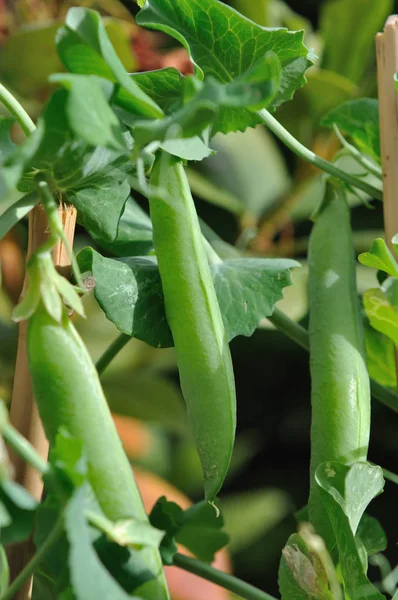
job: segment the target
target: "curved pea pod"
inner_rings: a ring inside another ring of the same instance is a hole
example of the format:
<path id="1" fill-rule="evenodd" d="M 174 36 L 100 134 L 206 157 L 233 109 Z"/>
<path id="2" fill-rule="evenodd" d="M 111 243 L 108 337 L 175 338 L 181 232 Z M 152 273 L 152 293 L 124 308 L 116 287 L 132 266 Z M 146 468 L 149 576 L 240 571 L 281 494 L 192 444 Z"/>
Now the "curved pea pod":
<path id="1" fill-rule="evenodd" d="M 314 475 L 317 468 L 322 462 L 337 461 L 347 465 L 357 461 L 366 461 L 370 431 L 370 388 L 365 356 L 364 338 L 355 278 L 355 265 L 350 222 L 350 213 L 343 190 L 328 183 L 324 201 L 318 213 L 311 233 L 309 250 L 310 328 L 310 363 L 312 386 L 311 396 L 312 412 L 309 516 L 312 523 L 330 547 L 334 538 Z"/>
<path id="2" fill-rule="evenodd" d="M 105 515 L 113 521 L 132 518 L 143 520 L 147 519 L 131 468 L 116 431 L 95 367 L 87 350 L 75 328 L 64 311 L 61 323 L 57 323 L 41 305 L 29 320 L 27 337 L 29 364 L 35 397 L 47 437 L 51 445 L 60 427 L 64 426 L 75 437 L 83 441 L 87 455 L 89 479 L 98 501 Z M 157 575 L 134 592 L 148 600 L 165 600 L 169 598 L 160 556 L 157 550 L 145 548 L 140 556 L 144 567 Z"/>
<path id="3" fill-rule="evenodd" d="M 153 238 L 162 284 L 167 318 L 173 335 L 182 391 L 186 402 L 189 421 L 204 474 L 205 497 L 212 502 L 221 487 L 227 472 L 233 448 L 236 424 L 236 402 L 234 376 L 230 352 L 198 220 L 186 175 L 182 164 L 173 157 L 167 157 L 169 162 L 166 169 L 161 155 L 156 161 L 151 174 L 150 184 L 161 191 L 150 197 L 150 211 L 153 227 Z"/>

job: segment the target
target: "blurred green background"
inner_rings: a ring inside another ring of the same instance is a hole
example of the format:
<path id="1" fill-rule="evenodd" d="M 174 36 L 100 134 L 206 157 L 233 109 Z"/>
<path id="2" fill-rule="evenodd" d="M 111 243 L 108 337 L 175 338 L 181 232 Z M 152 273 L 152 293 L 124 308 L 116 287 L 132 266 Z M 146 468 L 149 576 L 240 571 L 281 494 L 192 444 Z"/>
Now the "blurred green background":
<path id="1" fill-rule="evenodd" d="M 229 549 L 235 574 L 271 593 L 277 594 L 277 570 L 282 547 L 295 527 L 294 512 L 306 504 L 309 479 L 310 378 L 307 354 L 264 322 L 251 338 L 237 338 L 231 343 L 238 395 L 238 433 L 231 473 L 222 491 L 221 502 L 231 540 Z M 218 153 L 199 164 L 189 166 L 189 176 L 200 216 L 213 230 L 214 246 L 224 253 L 232 251 L 230 244 L 253 256 L 291 256 L 302 262 L 302 268 L 294 271 L 294 285 L 286 290 L 280 308 L 307 326 L 308 311 L 306 255 L 310 225 L 309 217 L 319 198 L 320 180 L 319 173 L 293 156 L 262 127 L 241 133 L 215 137 L 213 146 Z M 377 95 L 374 34 L 382 29 L 386 16 L 398 9 L 393 0 L 288 0 L 230 0 L 230 4 L 261 25 L 305 29 L 307 43 L 319 58 L 308 74 L 308 84 L 277 112 L 277 116 L 289 131 L 323 157 L 331 159 L 339 148 L 337 137 L 320 127 L 319 120 L 330 108 L 352 98 Z M 165 479 L 193 500 L 201 499 L 202 483 L 199 463 L 186 425 L 184 404 L 180 394 L 173 350 L 155 350 L 133 339 L 103 376 L 105 390 L 132 463 Z M 51 91 L 46 81 L 49 74 L 62 69 L 53 47 L 54 33 L 70 5 L 83 4 L 100 10 L 106 19 L 108 33 L 128 71 L 174 66 L 187 73 L 190 67 L 185 52 L 162 34 L 142 31 L 134 24 L 135 2 L 111 0 L 65 2 L 32 0 L 0 0 L 0 80 L 14 92 L 34 118 Z M 0 395 L 10 400 L 18 329 L 10 320 L 10 312 L 19 295 L 23 277 L 23 257 L 27 240 L 27 222 L 20 223 L 0 244 L 3 280 L 0 302 Z M 370 460 L 392 471 L 398 470 L 397 416 L 374 401 Z M 362 197 L 351 195 L 355 252 L 367 251 L 373 238 L 382 235 L 383 225 L 381 203 L 366 207 Z M 105 318 L 91 296 L 86 301 L 88 320 L 76 322 L 95 360 L 119 333 Z M 397 564 L 398 521 L 395 517 L 396 489 L 387 481 L 386 492 L 372 503 L 371 513 L 379 519 L 388 535 L 389 545 L 385 555 L 393 568 Z M 376 282 L 373 271 L 358 266 L 358 282 L 361 293 Z M 384 384 L 395 386 L 391 349 L 384 362 Z M 75 250 L 93 244 L 83 229 L 77 228 Z M 175 600 L 193 600 L 197 597 L 187 589 Z M 159 479 L 144 483 L 160 496 Z M 381 377 L 376 363 L 369 359 L 372 375 Z M 380 570 L 373 568 L 373 577 L 380 580 Z M 145 199 L 137 198 L 145 210 Z"/>

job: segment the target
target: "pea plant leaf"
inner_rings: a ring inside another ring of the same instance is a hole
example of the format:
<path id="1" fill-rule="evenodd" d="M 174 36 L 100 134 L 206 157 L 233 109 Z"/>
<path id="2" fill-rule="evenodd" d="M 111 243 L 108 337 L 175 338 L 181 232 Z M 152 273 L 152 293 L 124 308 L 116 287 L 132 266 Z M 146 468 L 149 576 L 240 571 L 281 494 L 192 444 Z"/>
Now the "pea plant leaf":
<path id="1" fill-rule="evenodd" d="M 282 600 L 307 600 L 310 598 L 314 600 L 332 600 L 333 597 L 328 585 L 328 578 L 324 566 L 319 558 L 301 534 L 297 533 L 291 535 L 282 551 L 282 556 L 279 568 L 278 577 L 279 589 L 281 594 Z"/>
<path id="2" fill-rule="evenodd" d="M 167 347 L 173 345 L 172 336 L 166 319 L 161 281 L 155 257 L 130 257 L 115 259 L 104 257 L 90 247 L 79 252 L 78 259 L 82 272 L 91 272 L 96 282 L 94 293 L 96 298 L 108 319 L 112 321 L 120 331 L 146 342 L 155 347 Z M 239 258 L 218 262 L 211 266 L 216 291 L 229 341 L 238 335 L 251 336 L 261 319 L 272 314 L 274 304 L 281 299 L 283 288 L 291 284 L 290 269 L 300 265 L 295 261 L 288 259 L 261 259 Z"/>
<path id="3" fill-rule="evenodd" d="M 113 322 L 120 331 L 146 342 L 155 347 L 169 347 L 173 345 L 172 336 L 166 319 L 161 282 L 155 257 L 132 257 L 122 258 L 117 260 L 103 257 L 97 252 L 91 248 L 85 248 L 78 254 L 78 261 L 82 272 L 91 272 L 95 280 L 95 297 L 109 320 Z"/>
<path id="4" fill-rule="evenodd" d="M 150 523 L 155 527 L 165 532 L 160 548 L 164 564 L 173 565 L 173 558 L 177 550 L 176 542 L 181 543 L 198 558 L 205 562 L 213 562 L 216 552 L 228 543 L 228 535 L 222 530 L 224 523 L 222 517 L 217 515 L 215 509 L 206 500 L 196 504 L 184 511 L 175 502 L 169 502 L 163 495 L 155 504 L 149 516 Z"/>
<path id="5" fill-rule="evenodd" d="M 369 155 L 380 163 L 380 146 L 379 117 L 378 100 L 369 98 L 362 98 L 348 101 L 333 109 L 322 119 L 321 124 L 326 127 L 333 127 L 335 124 L 342 132 L 347 134 L 351 138 L 361 151 Z"/>
<path id="6" fill-rule="evenodd" d="M 32 193 L 24 195 L 21 199 L 14 203 L 0 215 L 0 240 L 11 230 L 13 226 L 29 213 L 39 201 L 39 198 L 37 194 L 32 192 Z"/>
<path id="7" fill-rule="evenodd" d="M 4 161 L 7 157 L 13 153 L 15 149 L 15 146 L 10 137 L 11 128 L 16 122 L 15 118 L 0 116 L 0 162 Z"/>
<path id="8" fill-rule="evenodd" d="M 387 547 L 387 538 L 383 529 L 378 520 L 364 513 L 359 524 L 355 537 L 360 539 L 365 549 L 368 556 L 384 551 Z"/>
<path id="9" fill-rule="evenodd" d="M 21 542 L 29 538 L 31 534 L 33 527 L 38 505 L 37 501 L 21 486 L 15 482 L 9 479 L 5 479 L 1 482 L 0 491 L 0 498 L 1 540 L 4 545 Z"/>
<path id="10" fill-rule="evenodd" d="M 370 376 L 382 385 L 392 388 L 396 388 L 396 370 L 394 350 L 394 343 L 390 338 L 378 331 L 366 320 L 364 325 L 366 349 L 367 353 L 367 362 Z"/>
<path id="11" fill-rule="evenodd" d="M 112 45 L 107 34 L 99 12 L 81 7 L 74 7 L 69 10 L 64 25 L 58 31 L 56 39 L 57 50 L 60 58 L 67 69 L 73 73 L 85 75 L 96 75 L 119 84 L 123 90 L 124 106 L 133 113 L 151 118 L 158 118 L 162 116 L 162 111 L 158 106 L 137 84 L 128 74 Z"/>
<path id="12" fill-rule="evenodd" d="M 275 53 L 269 52 L 256 62 L 246 71 L 231 81 L 222 83 L 210 75 L 204 82 L 194 78 L 186 78 L 184 82 L 181 107 L 163 119 L 140 121 L 132 127 L 134 138 L 142 147 L 153 141 L 163 141 L 171 137 L 191 137 L 202 134 L 203 130 L 211 124 L 213 133 L 215 120 L 221 107 L 236 108 L 245 108 L 254 111 L 269 105 L 278 89 L 280 70 L 280 63 Z M 232 123 L 229 130 L 233 129 Z"/>
<path id="13" fill-rule="evenodd" d="M 126 150 L 126 144 L 124 139 L 120 122 L 108 102 L 113 92 L 114 85 L 105 79 L 90 75 L 55 74 L 49 79 L 53 82 L 60 83 L 68 90 L 65 107 L 69 125 L 76 135 L 93 147 L 97 146 L 122 151 Z"/>
<path id="14" fill-rule="evenodd" d="M 152 230 L 152 226 L 150 218 L 141 208 L 130 195 L 125 202 L 121 217 L 116 210 L 109 211 L 109 205 L 107 215 L 108 219 L 107 228 L 101 226 L 101 235 L 94 236 L 94 224 L 89 229 L 92 236 L 100 246 L 115 256 L 124 257 L 145 255 L 150 253 L 153 249 Z M 79 208 L 76 202 L 76 198 L 73 195 L 73 203 Z M 108 229 L 109 235 L 103 235 Z M 93 217 L 95 208 L 93 204 Z M 85 199 L 86 204 L 87 206 L 87 199 Z M 116 203 L 114 198 L 113 202 Z"/>
<path id="15" fill-rule="evenodd" d="M 398 265 L 393 255 L 384 240 L 380 238 L 376 238 L 373 242 L 369 251 L 361 254 L 358 257 L 359 262 L 363 265 L 381 270 L 394 277 L 398 277 Z"/>
<path id="16" fill-rule="evenodd" d="M 363 298 L 363 303 L 366 314 L 372 327 L 392 340 L 397 347 L 398 345 L 398 309 L 391 304 L 383 289 L 375 288 L 371 288 L 364 293 Z"/>
<path id="17" fill-rule="evenodd" d="M 360 600 L 365 597 L 372 600 L 383 600 L 384 596 L 371 584 L 366 575 L 366 565 L 361 554 L 361 550 L 355 538 L 359 523 L 366 508 L 370 501 L 383 490 L 384 482 L 381 468 L 365 463 L 358 463 L 348 466 L 336 462 L 322 463 L 315 472 L 315 479 L 321 489 L 321 496 L 333 529 L 339 554 L 339 563 L 346 593 L 353 600 Z"/>
<path id="18" fill-rule="evenodd" d="M 69 544 L 69 555 L 68 560 L 71 580 L 74 593 L 77 600 L 84 600 L 88 598 L 104 597 L 118 600 L 139 599 L 130 595 L 116 582 L 101 562 L 92 544 L 90 530 L 84 513 L 85 503 L 85 489 L 83 485 L 75 491 L 65 510 L 65 528 Z"/>
<path id="19" fill-rule="evenodd" d="M 239 335 L 251 336 L 257 327 L 260 320 L 272 314 L 275 303 L 283 297 L 283 288 L 292 284 L 290 269 L 301 265 L 296 261 L 288 259 L 235 258 L 222 261 L 211 266 L 216 292 L 228 338 L 230 340 Z"/>
<path id="20" fill-rule="evenodd" d="M 137 17 L 137 22 L 146 27 L 160 30 L 174 37 L 185 46 L 196 68 L 197 77 L 211 76 L 224 83 L 228 83 L 248 70 L 269 51 L 275 52 L 280 62 L 282 69 L 279 90 L 272 103 L 274 107 L 291 98 L 295 89 L 302 86 L 305 82 L 304 73 L 311 63 L 308 51 L 304 45 L 302 32 L 290 32 L 284 29 L 267 30 L 247 19 L 229 7 L 216 0 L 183 0 L 177 4 L 169 0 L 147 0 Z M 221 113 L 213 130 L 225 133 L 232 130 L 243 129 L 259 122 L 257 118 L 245 110 L 228 109 Z"/>

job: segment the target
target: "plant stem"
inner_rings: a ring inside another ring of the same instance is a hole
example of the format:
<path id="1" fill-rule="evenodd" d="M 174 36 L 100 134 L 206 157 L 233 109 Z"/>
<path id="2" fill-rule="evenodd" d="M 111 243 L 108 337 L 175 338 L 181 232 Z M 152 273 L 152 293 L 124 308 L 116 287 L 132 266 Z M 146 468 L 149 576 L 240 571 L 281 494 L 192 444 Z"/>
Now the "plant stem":
<path id="1" fill-rule="evenodd" d="M 382 169 L 377 165 L 370 160 L 365 156 L 355 147 L 346 140 L 340 131 L 336 124 L 334 124 L 333 128 L 338 138 L 342 145 L 355 160 L 372 174 L 382 180 L 383 174 Z"/>
<path id="2" fill-rule="evenodd" d="M 48 465 L 36 451 L 34 447 L 8 422 L 2 429 L 1 433 L 4 439 L 22 459 L 43 474 L 45 474 L 48 470 Z"/>
<path id="3" fill-rule="evenodd" d="M 192 573 L 221 586 L 230 591 L 247 600 L 276 600 L 274 597 L 235 577 L 225 573 L 211 566 L 196 559 L 177 553 L 174 557 L 174 565 L 182 569 Z"/>
<path id="4" fill-rule="evenodd" d="M 36 127 L 35 125 L 27 113 L 21 105 L 11 93 L 0 83 L 0 100 L 2 104 L 6 107 L 13 116 L 15 116 L 24 133 L 28 136 L 35 131 Z"/>
<path id="5" fill-rule="evenodd" d="M 121 333 L 116 339 L 105 351 L 99 359 L 96 364 L 96 368 L 99 375 L 103 373 L 107 367 L 115 357 L 124 347 L 132 338 L 126 334 Z"/>
<path id="6" fill-rule="evenodd" d="M 50 533 L 43 543 L 38 549 L 34 556 L 14 580 L 2 596 L 0 600 L 12 600 L 17 592 L 25 582 L 32 576 L 34 572 L 41 563 L 47 554 L 59 538 L 63 531 L 63 515 L 61 515 Z"/>
<path id="7" fill-rule="evenodd" d="M 320 157 L 303 145 L 291 134 L 266 110 L 263 109 L 257 113 L 267 126 L 289 149 L 302 158 L 315 166 L 346 183 L 363 191 L 373 198 L 382 200 L 383 196 L 380 190 L 369 184 L 344 171 L 335 165 Z"/>
<path id="8" fill-rule="evenodd" d="M 307 330 L 291 319 L 281 311 L 277 309 L 274 309 L 273 315 L 268 318 L 278 330 L 282 331 L 285 335 L 294 341 L 303 348 L 309 352 L 309 335 Z M 372 396 L 382 403 L 396 412 L 398 412 L 398 395 L 389 389 L 383 386 L 374 380 L 370 379 L 371 390 Z"/>
<path id="9" fill-rule="evenodd" d="M 303 348 L 309 352 L 309 335 L 306 329 L 294 321 L 279 309 L 275 308 L 272 315 L 268 319 L 277 329 L 281 331 Z"/>

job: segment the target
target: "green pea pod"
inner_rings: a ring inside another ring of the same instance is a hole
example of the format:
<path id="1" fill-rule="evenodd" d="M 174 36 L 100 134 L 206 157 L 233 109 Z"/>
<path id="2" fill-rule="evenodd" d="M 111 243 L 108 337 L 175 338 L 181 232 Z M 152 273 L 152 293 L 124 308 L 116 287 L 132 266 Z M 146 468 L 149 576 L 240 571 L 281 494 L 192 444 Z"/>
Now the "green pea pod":
<path id="1" fill-rule="evenodd" d="M 150 199 L 150 211 L 153 228 L 153 238 L 162 284 L 167 318 L 173 335 L 182 391 L 186 402 L 189 422 L 193 433 L 204 475 L 205 497 L 212 502 L 221 487 L 227 472 L 233 448 L 236 423 L 236 401 L 233 369 L 230 352 L 199 224 L 194 204 L 183 166 L 177 159 L 162 155 L 156 159 L 150 179 L 151 185 L 165 192 L 153 195 Z M 163 160 L 169 161 L 166 169 Z"/>
<path id="2" fill-rule="evenodd" d="M 312 405 L 310 485 L 309 513 L 311 521 L 330 547 L 334 542 L 334 536 L 321 500 L 319 489 L 314 479 L 314 473 L 320 464 L 327 461 L 336 461 L 346 464 L 366 460 L 370 433 L 370 388 L 365 356 L 364 338 L 355 279 L 355 263 L 350 222 L 350 213 L 343 190 L 328 183 L 326 189 L 325 199 L 318 213 L 311 233 L 309 250 L 310 296 L 310 363 L 312 384 L 311 401 Z"/>
<path id="3" fill-rule="evenodd" d="M 64 312 L 61 324 L 54 321 L 41 305 L 29 320 L 27 336 L 29 363 L 35 397 L 47 437 L 52 444 L 61 425 L 65 426 L 72 435 L 84 442 L 88 460 L 89 479 L 104 514 L 113 521 L 132 518 L 143 520 L 147 519 L 131 468 L 115 428 L 95 367 L 81 338 Z M 148 600 L 165 600 L 169 598 L 158 550 L 147 548 L 140 553 L 144 567 L 157 575 L 134 592 Z"/>

